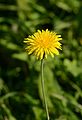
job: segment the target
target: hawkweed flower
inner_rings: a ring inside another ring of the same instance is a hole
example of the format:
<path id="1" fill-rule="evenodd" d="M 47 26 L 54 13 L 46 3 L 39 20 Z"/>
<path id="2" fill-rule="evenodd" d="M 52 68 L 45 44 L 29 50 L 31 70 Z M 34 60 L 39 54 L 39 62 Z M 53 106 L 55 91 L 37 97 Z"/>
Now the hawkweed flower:
<path id="1" fill-rule="evenodd" d="M 44 58 L 47 58 L 48 55 L 51 55 L 53 58 L 55 54 L 58 55 L 59 55 L 59 53 L 58 49 L 62 50 L 61 47 L 60 39 L 61 40 L 62 40 L 61 35 L 57 35 L 57 33 L 49 31 L 47 28 L 44 32 L 44 30 L 41 31 L 39 30 L 32 35 L 27 38 L 25 38 L 24 42 L 25 42 L 27 46 L 26 45 L 26 50 L 29 55 L 32 54 L 36 56 L 37 58 L 37 59 L 41 60 L 41 80 L 42 88 L 43 100 L 45 107 L 46 112 L 47 120 L 50 120 L 49 115 L 47 103 L 45 92 L 44 80 L 43 75 L 44 77 L 43 72 L 43 68 Z"/>
<path id="2" fill-rule="evenodd" d="M 47 58 L 47 55 L 52 55 L 50 56 L 54 57 L 54 54 L 59 55 L 59 53 L 58 49 L 62 50 L 61 49 L 61 45 L 60 40 L 62 40 L 61 35 L 58 35 L 54 32 L 50 32 L 47 28 L 44 32 L 44 30 L 41 31 L 39 30 L 32 35 L 27 38 L 26 37 L 24 41 L 27 45 L 26 48 L 26 52 L 27 50 L 28 54 L 32 54 L 36 56 L 38 60 L 39 59 L 42 60 L 43 58 Z"/>

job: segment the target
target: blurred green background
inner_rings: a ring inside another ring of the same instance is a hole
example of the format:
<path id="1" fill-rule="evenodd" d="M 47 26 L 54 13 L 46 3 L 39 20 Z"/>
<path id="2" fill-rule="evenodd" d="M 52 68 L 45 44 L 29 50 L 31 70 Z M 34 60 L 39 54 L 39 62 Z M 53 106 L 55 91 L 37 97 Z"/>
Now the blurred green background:
<path id="1" fill-rule="evenodd" d="M 36 60 L 35 56 L 28 56 L 25 50 L 25 45 L 22 40 L 29 35 L 33 34 L 37 29 L 47 29 L 55 31 L 59 34 L 61 34 L 63 39 L 62 44 L 63 49 L 60 53 L 60 55 L 53 58 L 49 57 L 45 60 L 44 69 L 44 73 L 46 93 L 49 110 L 51 120 L 82 120 L 82 0 L 0 0 L 0 120 L 46 120 L 46 116 L 45 111 L 42 104 L 42 97 L 40 77 L 40 61 Z"/>

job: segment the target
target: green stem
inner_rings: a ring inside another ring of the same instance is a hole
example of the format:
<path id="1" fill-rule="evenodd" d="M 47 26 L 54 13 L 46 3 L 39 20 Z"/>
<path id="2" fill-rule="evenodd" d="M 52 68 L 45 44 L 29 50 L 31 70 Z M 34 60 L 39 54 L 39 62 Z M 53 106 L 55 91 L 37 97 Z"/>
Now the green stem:
<path id="1" fill-rule="evenodd" d="M 42 59 L 41 62 L 41 78 L 42 90 L 43 98 L 45 110 L 46 110 L 47 120 L 50 120 L 49 115 L 47 103 L 46 99 L 45 90 L 44 82 L 43 73 L 43 69 L 44 59 Z"/>

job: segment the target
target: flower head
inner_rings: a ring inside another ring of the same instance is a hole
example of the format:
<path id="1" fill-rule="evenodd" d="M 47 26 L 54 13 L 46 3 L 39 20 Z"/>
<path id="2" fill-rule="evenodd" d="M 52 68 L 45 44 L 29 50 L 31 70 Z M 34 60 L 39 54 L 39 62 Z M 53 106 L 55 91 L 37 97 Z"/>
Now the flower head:
<path id="1" fill-rule="evenodd" d="M 54 54 L 59 55 L 59 53 L 58 49 L 62 50 L 61 49 L 61 43 L 58 41 L 62 40 L 61 35 L 58 35 L 54 32 L 52 32 L 47 29 L 45 31 L 43 30 L 41 31 L 39 30 L 32 35 L 27 38 L 26 37 L 24 41 L 27 45 L 26 48 L 26 50 L 28 53 L 29 54 L 34 54 L 37 58 L 41 60 L 41 59 L 46 58 L 47 58 L 47 55 L 50 54 L 53 58 Z"/>

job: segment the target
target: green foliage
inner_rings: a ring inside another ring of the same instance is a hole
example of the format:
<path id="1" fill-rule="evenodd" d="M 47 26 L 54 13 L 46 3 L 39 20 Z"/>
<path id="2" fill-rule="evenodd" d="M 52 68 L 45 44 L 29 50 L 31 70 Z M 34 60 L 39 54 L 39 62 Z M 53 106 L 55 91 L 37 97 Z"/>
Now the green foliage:
<path id="1" fill-rule="evenodd" d="M 62 44 L 63 49 L 59 56 L 55 56 L 55 58 L 49 58 L 45 60 L 44 69 L 44 74 L 46 94 L 49 110 L 51 120 L 82 120 L 82 1 L 80 0 L 23 0 L 0 0 L 0 120 L 46 120 L 46 115 L 42 103 L 41 79 L 40 78 L 40 61 L 36 60 L 35 56 L 28 56 L 26 52 L 25 52 L 23 40 L 26 37 L 30 34 L 34 33 L 37 29 L 44 29 L 48 28 L 49 30 L 53 30 L 61 34 L 63 39 Z"/>

